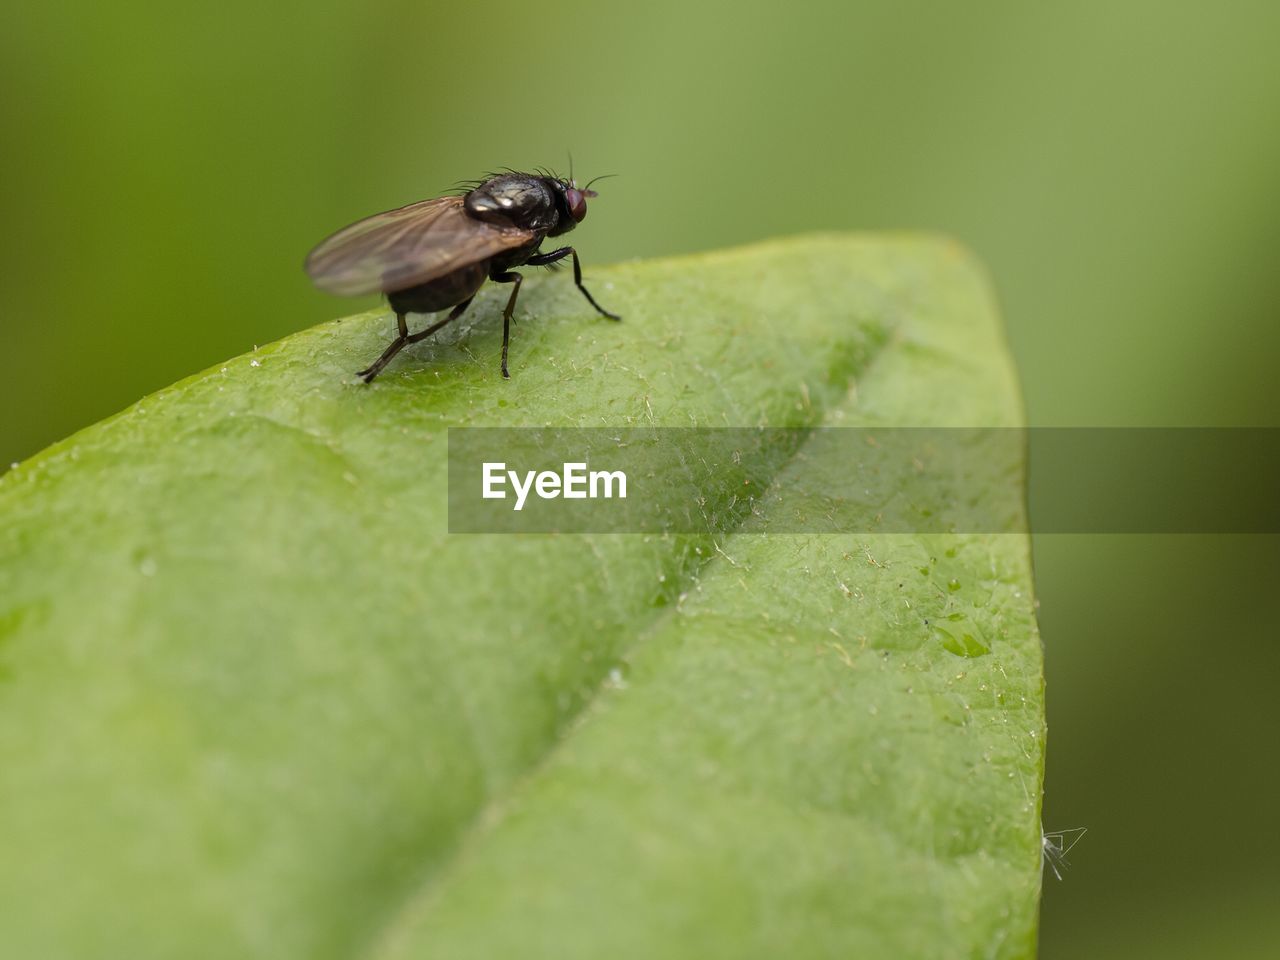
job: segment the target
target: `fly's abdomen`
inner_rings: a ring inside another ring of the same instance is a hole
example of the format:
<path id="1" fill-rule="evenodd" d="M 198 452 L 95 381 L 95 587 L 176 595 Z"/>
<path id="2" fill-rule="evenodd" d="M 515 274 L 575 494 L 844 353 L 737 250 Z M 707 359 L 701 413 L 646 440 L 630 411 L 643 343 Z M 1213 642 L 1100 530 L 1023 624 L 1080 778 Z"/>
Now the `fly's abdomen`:
<path id="1" fill-rule="evenodd" d="M 478 291 L 487 278 L 487 260 L 465 266 L 445 275 L 414 287 L 388 293 L 387 298 L 392 309 L 398 313 L 433 313 L 456 305 L 468 299 Z"/>

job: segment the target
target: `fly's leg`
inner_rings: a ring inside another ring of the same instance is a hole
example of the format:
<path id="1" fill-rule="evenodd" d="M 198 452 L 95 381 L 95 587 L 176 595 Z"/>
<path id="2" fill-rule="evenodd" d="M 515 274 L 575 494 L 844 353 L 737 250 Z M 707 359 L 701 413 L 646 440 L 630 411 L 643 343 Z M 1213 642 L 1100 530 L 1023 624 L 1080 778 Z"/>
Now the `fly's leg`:
<path id="1" fill-rule="evenodd" d="M 398 353 L 407 342 L 408 330 L 404 313 L 397 313 L 398 337 L 383 353 L 375 363 L 355 374 L 364 379 L 365 383 L 370 383 L 381 371 Z"/>
<path id="2" fill-rule="evenodd" d="M 502 283 L 512 283 L 514 286 L 503 314 L 503 337 L 501 357 L 501 374 L 506 379 L 510 379 L 508 368 L 509 331 L 518 294 L 523 278 L 521 274 L 509 271 L 493 274 L 490 279 Z"/>
<path id="3" fill-rule="evenodd" d="M 404 313 L 397 313 L 398 336 L 372 365 L 356 374 L 367 383 L 371 383 L 400 351 L 406 346 L 423 340 L 460 316 L 470 304 L 474 297 L 470 297 L 455 306 L 445 318 L 433 324 L 423 331 L 409 335 Z"/>
<path id="4" fill-rule="evenodd" d="M 575 284 L 588 301 L 601 315 L 616 321 L 621 321 L 621 317 L 602 308 L 591 295 L 582 282 L 582 273 L 579 258 L 575 248 L 566 246 L 544 254 L 538 254 L 530 258 L 526 264 L 534 266 L 549 265 L 562 259 L 566 256 L 572 256 Z"/>

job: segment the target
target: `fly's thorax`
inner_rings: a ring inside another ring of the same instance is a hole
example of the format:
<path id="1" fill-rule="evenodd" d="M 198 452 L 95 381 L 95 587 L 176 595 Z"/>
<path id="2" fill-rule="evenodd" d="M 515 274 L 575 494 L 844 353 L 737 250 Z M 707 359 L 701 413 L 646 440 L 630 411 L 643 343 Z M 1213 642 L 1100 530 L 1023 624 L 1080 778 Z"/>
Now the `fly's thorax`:
<path id="1" fill-rule="evenodd" d="M 466 195 L 464 203 L 468 214 L 483 221 L 551 234 L 564 232 L 555 228 L 561 226 L 562 217 L 556 193 L 546 177 L 514 173 L 492 177 Z"/>

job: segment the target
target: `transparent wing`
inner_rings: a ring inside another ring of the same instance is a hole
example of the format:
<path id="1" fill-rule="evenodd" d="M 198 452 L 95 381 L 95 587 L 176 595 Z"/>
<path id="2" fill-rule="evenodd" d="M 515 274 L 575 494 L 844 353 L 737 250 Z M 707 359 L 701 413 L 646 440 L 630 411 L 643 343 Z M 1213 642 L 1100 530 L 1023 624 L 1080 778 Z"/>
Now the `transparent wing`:
<path id="1" fill-rule="evenodd" d="M 424 283 L 462 267 L 529 243 L 536 237 L 532 231 L 480 221 L 466 214 L 462 197 L 452 196 L 423 201 L 369 217 L 340 230 L 319 244 L 306 258 L 305 269 L 318 288 L 339 295 L 356 295 L 379 291 L 389 292 Z"/>

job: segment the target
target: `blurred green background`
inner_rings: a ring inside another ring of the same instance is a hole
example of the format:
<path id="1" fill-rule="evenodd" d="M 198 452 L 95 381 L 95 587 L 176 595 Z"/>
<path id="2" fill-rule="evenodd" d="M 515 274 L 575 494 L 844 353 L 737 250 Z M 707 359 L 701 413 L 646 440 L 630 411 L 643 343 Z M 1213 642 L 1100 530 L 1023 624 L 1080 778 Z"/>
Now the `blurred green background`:
<path id="1" fill-rule="evenodd" d="M 1280 353 L 1280 183 L 1280 7 L 1272 3 L 857 3 L 431 4 L 375 0 L 180 5 L 125 1 L 7 5 L 0 34 L 4 280 L 0 292 L 0 458 L 10 463 L 180 377 L 301 328 L 375 303 L 333 300 L 312 290 L 299 265 L 312 243 L 356 217 L 435 194 L 497 166 L 563 165 L 572 149 L 579 178 L 616 172 L 575 237 L 587 265 L 718 247 L 803 230 L 925 228 L 953 233 L 983 257 L 999 290 L 1033 425 L 1280 425 L 1273 370 Z M 1048 881 L 1041 932 L 1043 958 L 1280 956 L 1280 833 L 1274 822 L 1280 634 L 1270 602 L 1280 564 L 1278 537 L 1053 536 L 1034 543 L 1049 677 L 1050 746 L 1045 825 L 1089 828 L 1064 882 Z"/>

